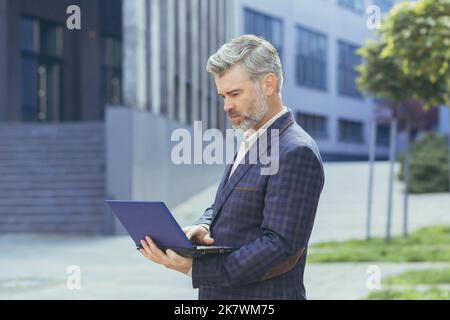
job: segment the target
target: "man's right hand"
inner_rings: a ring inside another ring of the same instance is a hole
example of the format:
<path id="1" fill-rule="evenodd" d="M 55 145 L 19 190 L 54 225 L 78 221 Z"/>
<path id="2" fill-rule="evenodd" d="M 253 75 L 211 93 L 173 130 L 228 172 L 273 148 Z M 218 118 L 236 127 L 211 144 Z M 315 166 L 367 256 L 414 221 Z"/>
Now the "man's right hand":
<path id="1" fill-rule="evenodd" d="M 190 241 L 191 240 L 194 244 L 204 245 L 208 246 L 213 244 L 214 243 L 214 239 L 210 237 L 210 233 L 208 229 L 206 227 L 199 225 L 193 225 L 195 226 L 190 226 L 183 228 L 183 230 Z"/>

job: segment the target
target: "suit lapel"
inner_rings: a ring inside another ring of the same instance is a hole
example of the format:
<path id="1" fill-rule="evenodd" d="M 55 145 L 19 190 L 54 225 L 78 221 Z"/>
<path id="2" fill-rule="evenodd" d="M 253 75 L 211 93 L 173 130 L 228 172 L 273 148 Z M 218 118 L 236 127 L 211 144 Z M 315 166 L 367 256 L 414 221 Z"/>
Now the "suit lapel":
<path id="1" fill-rule="evenodd" d="M 250 154 L 255 151 L 257 155 L 257 160 L 262 155 L 267 153 L 271 146 L 272 139 L 269 132 L 273 129 L 279 129 L 279 137 L 291 125 L 295 122 L 291 111 L 288 111 L 273 123 L 267 130 L 267 137 L 261 140 L 257 139 L 250 148 L 241 162 L 237 167 L 231 178 L 228 179 L 233 164 L 228 165 L 223 176 L 217 192 L 213 213 L 212 224 L 222 208 L 225 202 L 235 187 L 248 171 L 254 164 L 250 164 Z M 260 149 L 258 153 L 258 148 Z"/>

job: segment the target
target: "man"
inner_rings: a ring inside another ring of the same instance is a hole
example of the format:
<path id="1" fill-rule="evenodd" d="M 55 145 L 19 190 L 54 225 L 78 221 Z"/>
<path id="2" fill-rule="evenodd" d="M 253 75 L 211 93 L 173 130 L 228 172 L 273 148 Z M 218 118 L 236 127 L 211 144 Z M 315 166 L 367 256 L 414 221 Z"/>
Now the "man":
<path id="1" fill-rule="evenodd" d="M 324 183 L 324 175 L 321 157 L 315 142 L 294 120 L 292 112 L 283 106 L 281 94 L 283 79 L 281 63 L 276 50 L 268 41 L 252 35 L 245 35 L 234 39 L 220 48 L 208 61 L 207 71 L 213 74 L 218 93 L 223 98 L 224 108 L 234 127 L 245 131 L 245 140 L 238 152 L 232 165 L 228 165 L 216 194 L 215 202 L 194 225 L 183 229 L 190 239 L 204 245 L 222 245 L 240 248 L 229 254 L 208 256 L 194 259 L 182 257 L 170 250 L 165 253 L 158 249 L 149 237 L 143 242 L 141 253 L 149 259 L 172 269 L 191 275 L 194 288 L 199 288 L 199 299 L 306 299 L 303 277 L 308 243 L 311 233 L 319 199 Z M 256 148 L 263 133 L 268 137 L 271 130 L 278 130 L 278 150 L 271 150 L 270 140 L 257 154 L 268 152 L 278 155 L 279 166 L 276 174 L 262 175 L 262 163 L 249 164 L 249 153 Z"/>

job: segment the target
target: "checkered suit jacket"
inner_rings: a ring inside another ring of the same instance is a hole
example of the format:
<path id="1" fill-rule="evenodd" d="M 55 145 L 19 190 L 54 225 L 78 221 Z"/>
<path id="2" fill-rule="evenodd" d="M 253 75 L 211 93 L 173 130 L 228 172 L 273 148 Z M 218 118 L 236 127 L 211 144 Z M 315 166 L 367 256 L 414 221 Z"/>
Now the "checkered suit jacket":
<path id="1" fill-rule="evenodd" d="M 295 122 L 292 112 L 288 111 L 275 121 L 267 130 L 279 129 L 279 169 L 275 175 L 262 175 L 260 169 L 265 165 L 248 163 L 250 151 L 228 181 L 228 176 L 232 165 L 228 165 L 217 191 L 214 203 L 195 224 L 208 224 L 216 245 L 231 246 L 241 248 L 231 254 L 193 258 L 192 279 L 194 289 L 199 287 L 199 299 L 306 299 L 303 277 L 308 243 L 312 230 L 319 198 L 324 184 L 324 173 L 320 154 L 314 140 Z M 267 149 L 267 155 L 272 152 L 270 139 L 264 139 L 268 142 L 260 150 Z M 276 271 L 287 264 L 291 266 L 280 274 Z M 258 147 L 258 140 L 251 148 Z"/>

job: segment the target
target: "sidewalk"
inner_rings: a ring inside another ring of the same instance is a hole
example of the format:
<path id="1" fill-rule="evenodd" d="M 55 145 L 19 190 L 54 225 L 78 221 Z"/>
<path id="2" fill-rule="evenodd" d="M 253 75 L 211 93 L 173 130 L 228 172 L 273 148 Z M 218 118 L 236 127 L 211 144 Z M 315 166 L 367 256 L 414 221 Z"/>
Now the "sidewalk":
<path id="1" fill-rule="evenodd" d="M 52 235 L 0 235 L 0 299 L 197 299 L 197 291 L 192 289 L 191 279 L 183 275 L 153 264 L 144 258 L 136 251 L 132 242 L 127 236 L 107 237 L 95 237 Z M 319 206 L 311 242 L 356 238 L 363 238 L 365 234 L 368 167 L 366 163 L 325 163 L 326 180 L 325 186 Z M 369 291 L 366 287 L 367 273 L 367 266 L 375 264 L 380 266 L 383 277 L 389 274 L 401 272 L 413 268 L 437 267 L 445 264 L 416 263 L 412 264 L 382 263 L 335 263 L 331 264 L 307 264 L 305 272 L 305 283 L 309 299 L 358 299 L 367 295 Z M 435 194 L 431 195 L 410 196 L 410 231 L 426 225 L 450 223 L 450 194 Z M 376 179 L 374 194 L 373 225 L 373 235 L 384 235 L 386 208 L 388 163 L 378 163 L 375 170 Z M 182 225 L 191 224 L 212 203 L 217 185 L 214 185 L 176 208 L 171 209 Z M 401 233 L 402 207 L 401 183 L 396 182 L 395 189 L 393 217 L 393 234 Z M 66 270 L 69 265 L 78 265 L 81 269 L 81 290 L 71 291 L 66 288 L 67 275 Z"/>

